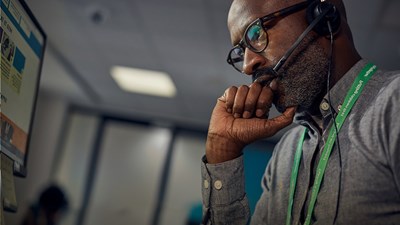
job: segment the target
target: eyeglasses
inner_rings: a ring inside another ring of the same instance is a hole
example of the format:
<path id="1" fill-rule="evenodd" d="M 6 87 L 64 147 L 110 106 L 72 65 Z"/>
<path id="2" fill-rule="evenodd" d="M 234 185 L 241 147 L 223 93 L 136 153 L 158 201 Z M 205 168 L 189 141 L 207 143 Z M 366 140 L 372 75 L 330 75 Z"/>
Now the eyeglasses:
<path id="1" fill-rule="evenodd" d="M 268 37 L 267 28 L 264 24 L 268 21 L 284 17 L 304 9 L 308 6 L 308 2 L 306 1 L 290 6 L 275 12 L 259 18 L 254 21 L 247 27 L 243 36 L 239 43 L 230 50 L 227 59 L 228 64 L 232 65 L 235 69 L 241 73 L 243 72 L 243 67 L 245 48 L 247 48 L 256 53 L 260 53 L 265 50 L 268 45 Z"/>

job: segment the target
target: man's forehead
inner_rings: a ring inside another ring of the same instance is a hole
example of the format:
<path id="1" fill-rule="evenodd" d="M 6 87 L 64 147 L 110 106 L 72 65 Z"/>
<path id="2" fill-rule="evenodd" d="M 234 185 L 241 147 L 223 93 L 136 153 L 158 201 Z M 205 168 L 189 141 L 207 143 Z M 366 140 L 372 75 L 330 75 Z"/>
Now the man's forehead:
<path id="1" fill-rule="evenodd" d="M 229 13 L 228 18 L 228 26 L 239 21 L 251 21 L 258 17 L 262 15 L 268 7 L 272 5 L 272 3 L 276 0 L 234 0 L 232 3 Z"/>
<path id="2" fill-rule="evenodd" d="M 281 8 L 298 3 L 305 0 L 233 0 L 231 5 L 230 14 L 232 10 L 236 12 L 237 12 L 249 10 L 253 12 L 253 13 L 260 12 L 264 11 L 264 13 L 272 12 L 278 10 L 276 9 Z"/>
<path id="3" fill-rule="evenodd" d="M 228 20 L 228 27 L 230 31 L 232 38 L 234 39 L 235 34 L 240 35 L 238 34 L 243 33 L 248 24 L 258 18 L 266 15 L 273 12 L 289 3 L 287 0 L 233 0 L 231 7 L 229 11 Z"/>

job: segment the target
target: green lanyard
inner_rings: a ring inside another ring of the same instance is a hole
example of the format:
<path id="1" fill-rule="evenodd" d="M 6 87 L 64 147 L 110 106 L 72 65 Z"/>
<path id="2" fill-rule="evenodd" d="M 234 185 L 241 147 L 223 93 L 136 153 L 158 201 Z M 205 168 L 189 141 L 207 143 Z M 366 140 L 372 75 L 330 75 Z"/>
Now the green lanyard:
<path id="1" fill-rule="evenodd" d="M 374 64 L 367 64 L 359 74 L 356 78 L 347 94 L 343 104 L 336 118 L 335 122 L 336 122 L 338 131 L 339 131 L 352 108 L 359 97 L 364 87 L 369 80 L 375 72 L 377 68 Z M 337 134 L 333 125 L 330 130 L 329 135 L 321 156 L 320 160 L 319 160 L 313 187 L 312 186 L 311 200 L 308 207 L 307 216 L 304 225 L 308 225 L 311 223 L 311 219 L 314 208 L 317 198 L 321 183 L 323 178 L 330 154 L 333 148 Z M 293 204 L 294 200 L 294 196 L 297 180 L 298 172 L 300 164 L 302 153 L 302 148 L 307 131 L 307 127 L 302 134 L 299 141 L 295 155 L 290 182 L 288 211 L 286 221 L 286 225 L 290 225 L 291 221 Z"/>

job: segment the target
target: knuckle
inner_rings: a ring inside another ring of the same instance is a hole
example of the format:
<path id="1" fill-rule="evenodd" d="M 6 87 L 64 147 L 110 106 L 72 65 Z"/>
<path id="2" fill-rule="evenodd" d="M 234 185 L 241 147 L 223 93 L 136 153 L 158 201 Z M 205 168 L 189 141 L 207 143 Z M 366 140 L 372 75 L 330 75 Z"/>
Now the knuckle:
<path id="1" fill-rule="evenodd" d="M 249 89 L 250 88 L 246 85 L 242 85 L 237 89 L 240 91 L 248 91 Z"/>
<path id="2" fill-rule="evenodd" d="M 264 86 L 262 90 L 265 94 L 270 95 L 272 96 L 273 94 L 273 92 L 271 88 L 267 86 Z"/>
<path id="3" fill-rule="evenodd" d="M 229 87 L 227 90 L 226 88 L 226 92 L 232 91 L 236 91 L 238 88 L 236 86 L 233 86 Z"/>
<path id="4" fill-rule="evenodd" d="M 256 92 L 260 92 L 262 89 L 261 85 L 258 83 L 253 83 L 250 85 L 250 89 Z"/>
<path id="5" fill-rule="evenodd" d="M 227 88 L 224 93 L 225 96 L 229 96 L 237 94 L 236 93 L 238 88 L 235 86 L 230 86 L 232 87 Z"/>
<path id="6" fill-rule="evenodd" d="M 254 82 L 249 86 L 251 87 L 258 88 L 256 87 L 261 87 L 261 84 L 256 82 Z"/>
<path id="7" fill-rule="evenodd" d="M 266 99 L 264 98 L 259 98 L 258 103 L 259 106 L 263 107 L 267 105 L 268 103 Z"/>
<path id="8" fill-rule="evenodd" d="M 262 88 L 261 84 L 257 83 L 253 83 L 250 85 L 250 89 L 255 90 L 255 91 L 260 92 L 261 91 L 263 87 Z"/>
<path id="9" fill-rule="evenodd" d="M 245 103 L 245 107 L 255 107 L 256 103 L 256 100 L 252 98 L 247 98 Z"/>
<path id="10" fill-rule="evenodd" d="M 240 106 L 236 104 L 233 106 L 233 111 L 237 113 L 242 113 L 243 111 L 243 107 Z"/>

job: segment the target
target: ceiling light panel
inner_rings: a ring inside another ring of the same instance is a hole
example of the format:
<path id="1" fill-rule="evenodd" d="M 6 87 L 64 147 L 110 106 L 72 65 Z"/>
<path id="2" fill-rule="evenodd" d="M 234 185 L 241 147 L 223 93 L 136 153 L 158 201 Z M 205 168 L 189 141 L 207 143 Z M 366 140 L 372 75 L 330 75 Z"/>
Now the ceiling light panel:
<path id="1" fill-rule="evenodd" d="M 110 72 L 113 78 L 122 90 L 129 92 L 137 93 L 141 94 L 173 98 L 176 94 L 177 90 L 171 78 L 167 73 L 158 71 L 146 70 L 142 69 L 119 66 L 113 66 Z"/>

